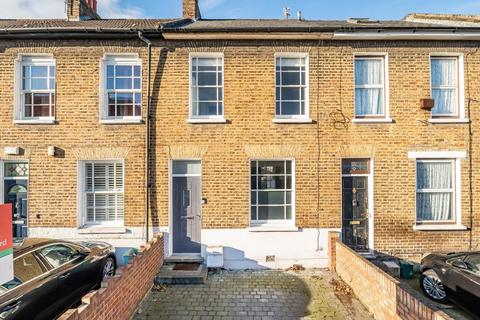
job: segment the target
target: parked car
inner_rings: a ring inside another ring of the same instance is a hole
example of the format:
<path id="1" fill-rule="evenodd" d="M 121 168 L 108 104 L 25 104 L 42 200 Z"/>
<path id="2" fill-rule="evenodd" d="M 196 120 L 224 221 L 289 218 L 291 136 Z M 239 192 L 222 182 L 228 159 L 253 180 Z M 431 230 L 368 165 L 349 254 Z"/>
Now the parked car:
<path id="1" fill-rule="evenodd" d="M 450 298 L 465 305 L 472 310 L 480 311 L 480 252 L 463 252 L 459 253 L 434 253 L 422 258 L 421 267 L 422 274 L 420 280 L 420 284 L 423 291 L 430 299 L 440 303 L 446 303 Z"/>
<path id="2" fill-rule="evenodd" d="M 54 319 L 79 301 L 81 297 L 99 285 L 104 278 L 115 274 L 116 263 L 113 246 L 103 242 L 86 242 L 78 243 L 60 240 L 27 238 L 21 243 L 14 247 L 14 280 L 0 285 L 0 319 L 4 320 L 41 319 Z"/>

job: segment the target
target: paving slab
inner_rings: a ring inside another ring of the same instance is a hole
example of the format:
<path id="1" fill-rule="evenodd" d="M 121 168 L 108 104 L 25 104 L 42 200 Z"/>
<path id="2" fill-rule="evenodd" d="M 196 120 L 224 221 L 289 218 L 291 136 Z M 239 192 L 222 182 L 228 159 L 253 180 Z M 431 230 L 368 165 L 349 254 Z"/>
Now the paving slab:
<path id="1" fill-rule="evenodd" d="M 353 296 L 340 292 L 335 292 L 331 283 L 333 275 L 327 271 L 314 269 L 298 272 L 287 272 L 280 270 L 214 271 L 209 273 L 207 281 L 201 285 L 173 285 L 157 286 L 145 297 L 133 319 L 138 320 L 171 319 L 353 319 L 351 320 L 373 319 L 360 302 Z"/>

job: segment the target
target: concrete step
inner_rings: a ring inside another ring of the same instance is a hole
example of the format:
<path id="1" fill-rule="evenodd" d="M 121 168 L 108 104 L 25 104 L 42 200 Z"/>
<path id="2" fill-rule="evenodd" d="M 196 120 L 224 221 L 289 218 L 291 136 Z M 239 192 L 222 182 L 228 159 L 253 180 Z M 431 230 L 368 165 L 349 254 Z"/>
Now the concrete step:
<path id="1" fill-rule="evenodd" d="M 164 262 L 167 263 L 203 263 L 203 261 L 204 261 L 202 257 L 198 255 L 199 256 L 193 255 L 173 255 L 167 258 L 166 258 Z"/>
<path id="2" fill-rule="evenodd" d="M 189 264 L 192 266 L 188 267 L 195 270 L 174 270 L 176 265 L 180 263 L 168 263 L 163 266 L 160 271 L 156 276 L 154 280 L 155 284 L 170 284 L 168 285 L 177 284 L 204 284 L 206 281 L 208 273 L 208 268 L 204 264 L 198 263 L 184 263 L 183 261 L 182 265 Z"/>

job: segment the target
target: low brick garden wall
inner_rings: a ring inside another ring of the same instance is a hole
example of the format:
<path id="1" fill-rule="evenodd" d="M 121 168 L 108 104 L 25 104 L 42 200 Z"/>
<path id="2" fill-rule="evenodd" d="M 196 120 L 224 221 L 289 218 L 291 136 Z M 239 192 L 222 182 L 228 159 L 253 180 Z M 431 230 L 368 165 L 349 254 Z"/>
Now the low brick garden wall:
<path id="1" fill-rule="evenodd" d="M 163 264 L 164 252 L 163 235 L 159 235 L 152 240 L 145 246 L 141 247 L 137 256 L 128 264 L 117 269 L 116 275 L 103 281 L 100 289 L 89 293 L 83 297 L 81 306 L 76 309 L 71 309 L 64 313 L 59 319 L 64 320 L 122 320 L 130 318 L 145 295 L 151 288 L 153 284 L 153 279 Z"/>
<path id="2" fill-rule="evenodd" d="M 373 315 L 377 319 L 386 319 L 431 320 L 448 320 L 453 319 L 442 311 L 432 305 L 428 305 L 412 293 L 401 287 L 401 283 L 396 279 L 389 275 L 372 263 L 339 241 L 339 232 L 329 232 L 329 260 L 330 271 L 336 271 L 340 278 L 344 281 L 351 287 L 356 296 Z"/>

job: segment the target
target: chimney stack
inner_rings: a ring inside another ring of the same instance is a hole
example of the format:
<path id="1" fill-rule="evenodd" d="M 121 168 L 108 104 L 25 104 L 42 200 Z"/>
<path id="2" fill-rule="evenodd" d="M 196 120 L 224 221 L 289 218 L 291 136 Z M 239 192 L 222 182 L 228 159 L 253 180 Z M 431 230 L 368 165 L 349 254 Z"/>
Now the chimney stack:
<path id="1" fill-rule="evenodd" d="M 66 8 L 68 22 L 69 21 L 94 20 L 101 19 L 97 12 L 97 0 L 66 0 Z"/>
<path id="2" fill-rule="evenodd" d="M 201 19 L 201 16 L 199 7 L 198 0 L 183 0 L 183 18 L 188 19 L 196 20 Z"/>

